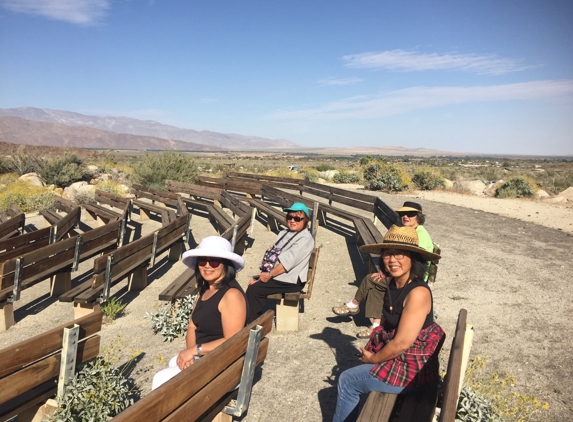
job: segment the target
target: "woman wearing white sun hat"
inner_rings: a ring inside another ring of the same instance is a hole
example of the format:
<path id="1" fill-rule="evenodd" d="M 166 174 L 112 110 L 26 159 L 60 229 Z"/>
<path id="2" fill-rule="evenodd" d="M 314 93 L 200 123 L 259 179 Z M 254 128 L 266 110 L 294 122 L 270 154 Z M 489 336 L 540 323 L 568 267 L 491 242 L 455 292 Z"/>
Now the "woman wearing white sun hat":
<path id="1" fill-rule="evenodd" d="M 186 337 L 186 348 L 170 360 L 169 367 L 157 373 L 153 378 L 152 389 L 156 388 L 167 381 L 192 364 L 195 359 L 211 351 L 238 332 L 246 325 L 247 309 L 244 291 L 236 280 L 236 273 L 244 267 L 244 258 L 232 252 L 231 244 L 224 238 L 217 236 L 211 236 L 203 239 L 198 247 L 183 254 L 182 262 L 186 265 L 195 270 L 200 293 L 190 319 Z"/>

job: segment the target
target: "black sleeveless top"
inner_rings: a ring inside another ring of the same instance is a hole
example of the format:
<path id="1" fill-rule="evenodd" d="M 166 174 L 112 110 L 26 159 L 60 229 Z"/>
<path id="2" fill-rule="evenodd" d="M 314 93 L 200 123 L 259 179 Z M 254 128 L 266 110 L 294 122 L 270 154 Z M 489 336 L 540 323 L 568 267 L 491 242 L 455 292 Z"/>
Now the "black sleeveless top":
<path id="1" fill-rule="evenodd" d="M 191 318 L 196 328 L 195 332 L 196 344 L 202 344 L 223 338 L 223 329 L 222 325 L 221 314 L 218 307 L 221 300 L 227 291 L 231 288 L 238 289 L 244 296 L 244 291 L 236 280 L 232 280 L 225 286 L 216 291 L 216 293 L 206 301 L 201 300 L 204 291 L 197 301 Z"/>
<path id="2" fill-rule="evenodd" d="M 384 325 L 392 329 L 397 328 L 404 308 L 403 304 L 406 297 L 414 288 L 422 286 L 428 289 L 432 295 L 431 291 L 427 283 L 418 278 L 405 285 L 403 288 L 397 288 L 395 281 L 392 278 L 385 295 L 383 309 Z M 432 297 L 431 309 L 430 313 L 427 315 L 422 328 L 426 328 L 434 322 L 433 317 L 433 299 Z M 394 309 L 390 312 L 390 306 Z"/>

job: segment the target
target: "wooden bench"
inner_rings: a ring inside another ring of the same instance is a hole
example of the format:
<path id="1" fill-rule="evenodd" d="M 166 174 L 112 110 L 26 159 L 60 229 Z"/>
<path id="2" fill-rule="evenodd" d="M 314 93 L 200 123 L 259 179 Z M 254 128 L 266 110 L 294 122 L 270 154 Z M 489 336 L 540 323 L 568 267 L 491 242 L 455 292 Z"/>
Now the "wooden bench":
<path id="1" fill-rule="evenodd" d="M 24 233 L 25 219 L 25 214 L 21 213 L 1 223 L 0 224 L 0 240 L 7 239 L 20 234 Z"/>
<path id="2" fill-rule="evenodd" d="M 258 214 L 264 213 L 266 216 L 266 222 L 267 230 L 272 231 L 278 231 L 281 229 L 280 226 L 286 227 L 285 214 L 283 211 L 280 211 L 268 204 L 262 200 L 256 199 L 248 199 L 249 204 L 257 210 Z"/>
<path id="3" fill-rule="evenodd" d="M 210 421 L 220 413 L 218 421 L 232 421 L 232 416 L 241 417 L 248 408 L 250 399 L 255 367 L 263 362 L 267 353 L 269 339 L 265 337 L 272 330 L 273 311 L 268 311 L 228 340 L 162 385 L 112 419 L 113 422 L 142 421 L 151 422 L 166 421 Z M 239 389 L 234 388 L 240 383 Z M 236 401 L 232 401 L 236 396 Z"/>
<path id="4" fill-rule="evenodd" d="M 151 200 L 153 205 L 163 206 L 168 205 L 173 206 L 177 206 L 177 200 L 179 196 L 175 193 L 165 190 L 154 189 L 137 184 L 132 184 L 131 190 L 132 194 L 134 194 L 136 198 L 145 198 Z"/>
<path id="5" fill-rule="evenodd" d="M 95 204 L 85 203 L 81 205 L 84 210 L 84 221 L 97 221 L 101 226 L 115 220 L 119 220 L 123 218 L 123 214 L 114 211 L 101 205 Z"/>
<path id="6" fill-rule="evenodd" d="M 52 231 L 53 233 L 52 226 L 27 233 L 11 238 L 0 240 L 0 263 L 15 257 L 20 256 L 49 244 L 51 239 L 53 238 Z"/>
<path id="7" fill-rule="evenodd" d="M 152 212 L 158 214 L 161 218 L 163 227 L 172 222 L 176 219 L 176 213 L 175 211 L 162 206 L 155 205 L 139 200 L 134 200 L 133 205 L 139 208 L 140 221 L 145 221 L 150 219 L 150 213 Z"/>
<path id="8" fill-rule="evenodd" d="M 302 292 L 292 293 L 273 294 L 266 297 L 276 301 L 276 325 L 277 331 L 298 331 L 299 327 L 299 312 L 301 300 L 311 298 L 320 248 L 315 248 L 311 254 L 309 262 L 309 267 L 307 275 L 307 281 L 305 287 Z"/>
<path id="9" fill-rule="evenodd" d="M 263 175 L 259 174 L 255 174 L 234 172 L 227 172 L 224 177 L 241 183 L 246 186 L 249 183 L 257 182 L 261 182 L 266 185 L 281 189 L 288 189 L 299 190 L 299 185 L 302 179 L 289 178 L 270 176 Z"/>
<path id="10" fill-rule="evenodd" d="M 193 199 L 198 199 L 198 198 L 211 200 L 215 205 L 219 205 L 219 199 L 221 195 L 222 189 L 211 187 L 169 180 L 165 180 L 165 185 L 166 189 L 171 192 L 182 193 L 189 195 Z"/>
<path id="11" fill-rule="evenodd" d="M 198 185 L 218 188 L 227 191 L 241 192 L 250 197 L 260 194 L 261 182 L 255 180 L 244 178 L 227 177 L 221 178 L 217 178 L 201 176 L 197 176 L 194 182 Z"/>
<path id="12" fill-rule="evenodd" d="M 104 204 L 121 210 L 125 213 L 124 217 L 128 222 L 131 218 L 132 199 L 123 197 L 113 194 L 99 190 L 95 190 L 95 199 L 99 205 Z M 127 209 L 127 212 L 124 211 Z"/>
<path id="13" fill-rule="evenodd" d="M 429 422 L 433 420 L 436 409 L 437 395 L 437 387 L 419 393 L 400 395 L 371 392 L 358 418 L 358 422 Z M 463 308 L 459 314 L 448 362 L 447 371 L 444 383 L 444 394 L 441 412 L 438 421 L 443 422 L 454 422 L 460 393 L 474 330 L 467 323 L 467 311 Z"/>
<path id="14" fill-rule="evenodd" d="M 20 422 L 39 420 L 43 415 L 43 404 L 57 393 L 63 393 L 68 377 L 73 374 L 77 366 L 97 356 L 100 348 L 100 336 L 96 334 L 101 330 L 102 322 L 102 313 L 98 312 L 63 325 L 6 348 L 0 351 L 0 421 L 8 420 L 17 415 Z M 77 349 L 74 355 L 73 350 L 63 346 L 63 339 L 71 335 L 75 339 L 72 344 L 77 344 Z M 69 369 L 61 373 L 61 361 L 70 362 L 68 356 L 75 358 L 75 366 L 63 365 Z M 58 378 L 62 379 L 58 386 L 55 382 Z M 65 332 L 72 329 L 69 335 Z"/>
<path id="15" fill-rule="evenodd" d="M 235 224 L 234 219 L 225 212 L 221 207 L 213 205 L 207 205 L 207 210 L 209 214 L 209 218 L 210 222 L 214 225 L 218 233 L 220 234 L 224 232 Z"/>
<path id="16" fill-rule="evenodd" d="M 353 221 L 356 231 L 356 243 L 368 244 L 382 243 L 384 236 L 369 218 L 358 218 Z M 380 271 L 379 263 L 380 259 L 380 254 L 369 254 L 369 272 L 372 273 Z"/>
<path id="17" fill-rule="evenodd" d="M 66 294 L 71 288 L 71 272 L 77 270 L 79 263 L 84 261 L 102 252 L 116 247 L 121 237 L 121 226 L 120 221 L 116 221 L 107 225 L 67 239 L 38 248 L 0 263 L 0 331 L 6 330 L 14 324 L 13 303 L 20 299 L 20 292 L 50 277 L 50 292 L 52 296 Z"/>
<path id="18" fill-rule="evenodd" d="M 74 310 L 76 318 L 90 312 L 99 307 L 99 302 L 108 300 L 111 286 L 131 275 L 128 286 L 129 290 L 141 290 L 147 286 L 147 274 L 149 265 L 154 266 L 156 257 L 168 249 L 170 249 L 168 260 L 177 261 L 181 257 L 183 242 L 182 236 L 187 232 L 187 216 L 181 216 L 173 222 L 151 234 L 121 247 L 94 260 L 93 278 L 77 286 L 60 296 L 60 301 L 67 302 L 75 302 Z"/>
<path id="19" fill-rule="evenodd" d="M 383 225 L 388 229 L 393 225 L 402 226 L 401 220 L 399 215 L 383 201 L 377 197 L 374 202 L 374 213 L 380 220 Z"/>

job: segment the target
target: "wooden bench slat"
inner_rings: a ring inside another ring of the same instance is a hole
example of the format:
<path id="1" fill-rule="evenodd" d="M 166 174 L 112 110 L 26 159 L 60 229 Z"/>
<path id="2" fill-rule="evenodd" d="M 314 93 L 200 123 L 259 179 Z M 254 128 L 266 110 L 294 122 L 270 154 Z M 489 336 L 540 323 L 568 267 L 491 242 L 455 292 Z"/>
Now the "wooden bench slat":
<path id="1" fill-rule="evenodd" d="M 191 284 L 195 285 L 195 272 L 192 268 L 188 268 L 181 274 L 171 283 L 159 294 L 159 300 L 169 301 L 173 301 L 178 293 L 188 285 Z"/>

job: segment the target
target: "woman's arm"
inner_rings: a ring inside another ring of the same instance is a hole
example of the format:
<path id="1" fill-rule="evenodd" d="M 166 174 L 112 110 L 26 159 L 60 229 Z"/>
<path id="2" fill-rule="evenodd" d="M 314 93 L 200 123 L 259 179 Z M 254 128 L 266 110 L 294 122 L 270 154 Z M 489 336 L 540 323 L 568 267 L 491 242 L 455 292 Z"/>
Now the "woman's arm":
<path id="1" fill-rule="evenodd" d="M 272 270 L 272 276 L 271 278 L 271 273 L 267 272 L 261 272 L 259 275 L 259 281 L 263 282 L 264 283 L 268 282 L 270 279 L 275 277 L 286 272 L 286 270 L 282 264 L 282 263 L 278 262 Z M 250 283 L 248 284 L 254 284 L 252 283 L 248 282 Z"/>
<path id="2" fill-rule="evenodd" d="M 422 286 L 413 289 L 406 297 L 404 301 L 404 310 L 402 314 L 397 328 L 395 337 L 390 341 L 378 352 L 374 354 L 362 348 L 363 356 L 360 360 L 366 363 L 381 363 L 397 357 L 403 353 L 413 344 L 422 328 L 425 320 L 431 309 L 431 296 L 430 291 L 426 288 Z"/>
<path id="3" fill-rule="evenodd" d="M 186 335 L 186 349 L 180 352 L 177 359 L 177 363 L 178 367 L 182 370 L 189 366 L 194 362 L 194 358 L 197 353 L 196 344 L 196 340 L 195 333 L 196 327 L 191 318 L 190 318 Z M 200 298 L 196 299 L 200 301 Z"/>

